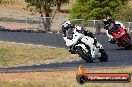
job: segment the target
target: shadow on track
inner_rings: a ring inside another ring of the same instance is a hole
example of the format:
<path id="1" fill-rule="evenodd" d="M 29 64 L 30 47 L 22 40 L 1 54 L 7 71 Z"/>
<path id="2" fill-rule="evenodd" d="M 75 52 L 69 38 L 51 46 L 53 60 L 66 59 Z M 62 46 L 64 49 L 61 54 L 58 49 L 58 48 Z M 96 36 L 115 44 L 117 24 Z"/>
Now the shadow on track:
<path id="1" fill-rule="evenodd" d="M 0 68 L 0 72 L 6 73 L 4 72 L 8 73 L 6 72 L 10 73 L 9 72 L 11 73 L 12 72 L 30 72 L 35 71 L 40 72 L 41 71 L 45 71 L 50 70 L 48 71 L 53 70 L 51 71 L 56 70 L 74 70 L 81 64 L 85 67 L 91 67 L 97 65 L 95 64 L 101 65 L 99 63 L 101 62 L 97 61 L 92 63 L 87 63 L 83 60 L 82 59 L 78 60 L 77 62 L 77 60 L 66 62 L 57 63 L 59 62 L 56 63 L 44 64 L 37 65 L 27 66 L 11 67 L 7 68 Z M 107 65 L 104 63 L 108 63 L 106 62 L 101 63 Z"/>
<path id="2" fill-rule="evenodd" d="M 121 51 L 119 50 L 132 50 L 132 48 L 127 49 L 125 48 L 119 48 L 115 50 Z"/>

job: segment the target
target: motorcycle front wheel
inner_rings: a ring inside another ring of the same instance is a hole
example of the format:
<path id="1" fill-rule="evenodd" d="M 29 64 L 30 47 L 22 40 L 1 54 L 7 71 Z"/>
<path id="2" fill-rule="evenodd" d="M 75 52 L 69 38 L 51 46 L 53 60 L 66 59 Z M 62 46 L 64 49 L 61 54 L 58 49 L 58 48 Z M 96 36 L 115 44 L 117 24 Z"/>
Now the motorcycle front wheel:
<path id="1" fill-rule="evenodd" d="M 81 47 L 77 46 L 79 47 L 76 47 L 77 52 L 80 57 L 88 63 L 92 63 L 93 62 L 92 58 L 84 53 Z"/>
<path id="2" fill-rule="evenodd" d="M 132 49 L 132 44 L 126 39 L 124 39 L 124 44 L 125 42 L 126 46 L 125 48 L 128 49 Z"/>
<path id="3" fill-rule="evenodd" d="M 101 57 L 99 57 L 99 60 L 102 62 L 106 62 L 108 60 L 108 56 L 104 50 L 105 49 L 101 49 L 100 51 L 101 55 Z"/>

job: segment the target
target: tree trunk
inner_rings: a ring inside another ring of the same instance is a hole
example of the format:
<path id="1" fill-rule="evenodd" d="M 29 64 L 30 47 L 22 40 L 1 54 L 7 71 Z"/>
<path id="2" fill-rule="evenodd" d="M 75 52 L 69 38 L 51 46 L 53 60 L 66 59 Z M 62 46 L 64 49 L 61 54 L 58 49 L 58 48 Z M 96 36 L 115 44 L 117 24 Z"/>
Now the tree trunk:
<path id="1" fill-rule="evenodd" d="M 61 1 L 59 0 L 57 2 L 57 10 L 60 11 L 61 9 L 60 10 L 61 5 Z"/>
<path id="2" fill-rule="evenodd" d="M 45 27 L 46 31 L 50 31 L 51 23 L 51 18 L 49 14 L 50 13 L 46 13 L 45 23 Z"/>
<path id="3" fill-rule="evenodd" d="M 57 5 L 57 9 L 60 13 L 61 9 L 59 8 L 62 6 L 59 4 Z"/>
<path id="4" fill-rule="evenodd" d="M 44 30 L 49 31 L 50 31 L 51 24 L 51 20 L 50 16 L 46 16 L 44 19 L 44 16 L 41 14 L 43 26 L 44 26 Z"/>
<path id="5" fill-rule="evenodd" d="M 2 0 L 0 0 L 0 5 L 2 2 Z"/>
<path id="6" fill-rule="evenodd" d="M 41 13 L 42 23 L 44 28 L 43 28 L 45 31 L 45 20 L 43 15 Z"/>
<path id="7" fill-rule="evenodd" d="M 50 3 L 49 5 L 46 1 L 45 3 L 45 8 L 44 6 L 45 12 L 45 18 L 43 14 L 44 13 L 40 13 L 41 15 L 44 28 L 46 31 L 50 31 L 51 23 L 50 10 L 49 6 L 50 8 Z"/>

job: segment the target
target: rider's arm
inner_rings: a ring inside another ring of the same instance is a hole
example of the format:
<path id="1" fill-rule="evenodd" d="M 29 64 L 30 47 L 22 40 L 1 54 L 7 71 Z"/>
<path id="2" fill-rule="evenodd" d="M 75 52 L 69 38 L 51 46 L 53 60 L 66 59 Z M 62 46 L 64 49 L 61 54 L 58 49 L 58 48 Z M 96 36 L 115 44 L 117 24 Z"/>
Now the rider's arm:
<path id="1" fill-rule="evenodd" d="M 67 30 L 65 34 L 62 35 L 65 43 L 67 46 L 71 46 L 73 43 L 72 39 L 73 37 L 72 31 L 70 29 L 68 30 Z"/>
<path id="2" fill-rule="evenodd" d="M 69 39 L 66 38 L 68 37 L 63 37 L 64 41 L 67 46 L 71 46 L 73 43 L 73 41 Z"/>
<path id="3" fill-rule="evenodd" d="M 106 33 L 109 38 L 113 38 L 113 36 L 109 34 L 109 32 L 110 31 L 106 30 Z"/>
<path id="4" fill-rule="evenodd" d="M 76 44 L 79 39 L 84 35 L 82 34 L 81 34 L 77 32 L 76 32 L 73 37 L 73 39 L 68 39 L 67 37 L 63 37 L 63 39 L 64 39 L 67 46 L 71 46 Z"/>
<path id="5" fill-rule="evenodd" d="M 66 43 L 67 37 L 63 37 L 65 43 Z"/>
<path id="6" fill-rule="evenodd" d="M 69 47 L 73 45 L 73 40 L 67 39 L 67 37 L 63 37 L 65 44 Z"/>

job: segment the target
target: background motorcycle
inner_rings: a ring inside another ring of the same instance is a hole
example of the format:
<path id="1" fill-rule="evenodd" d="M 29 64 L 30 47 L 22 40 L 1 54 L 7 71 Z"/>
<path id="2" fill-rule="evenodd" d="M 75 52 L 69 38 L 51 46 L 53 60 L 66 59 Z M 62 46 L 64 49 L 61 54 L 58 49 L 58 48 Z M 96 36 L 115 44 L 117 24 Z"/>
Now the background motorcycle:
<path id="1" fill-rule="evenodd" d="M 74 43 L 70 45 L 69 45 L 72 51 L 79 55 L 80 57 L 88 63 L 94 62 L 93 61 L 93 60 L 98 59 L 102 62 L 106 62 L 108 59 L 108 57 L 101 44 L 99 43 L 94 39 L 88 36 L 87 37 L 87 32 L 85 31 L 80 31 L 82 32 L 79 31 L 73 34 L 73 37 L 74 41 L 73 39 Z"/>
<path id="2" fill-rule="evenodd" d="M 128 48 L 126 49 L 132 48 L 131 39 L 131 38 L 127 32 L 126 33 L 126 29 L 125 31 L 120 25 L 115 25 L 111 28 L 113 28 L 112 32 L 111 32 L 114 37 L 114 38 L 116 42 L 119 47 L 123 47 Z M 118 30 L 118 32 L 117 32 L 115 28 L 119 29 Z"/>

